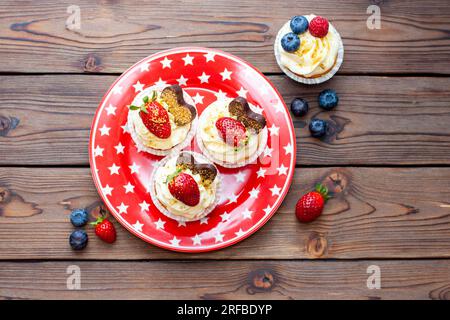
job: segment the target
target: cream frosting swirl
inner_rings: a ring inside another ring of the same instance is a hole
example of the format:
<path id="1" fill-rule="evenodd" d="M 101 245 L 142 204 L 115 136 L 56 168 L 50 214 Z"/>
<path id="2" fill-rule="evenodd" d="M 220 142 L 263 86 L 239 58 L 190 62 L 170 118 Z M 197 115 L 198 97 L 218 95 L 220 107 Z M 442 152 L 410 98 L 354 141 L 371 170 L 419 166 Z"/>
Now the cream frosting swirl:
<path id="1" fill-rule="evenodd" d="M 296 51 L 291 53 L 284 50 L 282 47 L 280 41 L 277 45 L 280 53 L 280 63 L 296 74 L 307 78 L 311 78 L 319 76 L 327 72 L 332 69 L 336 61 L 340 44 L 340 39 L 335 28 L 329 23 L 329 30 L 327 35 L 322 38 L 314 37 L 308 30 L 302 34 L 299 35 L 300 41 L 300 46 Z M 283 27 L 280 32 L 284 35 L 292 31 L 288 22 Z M 305 16 L 309 22 L 316 16 L 312 14 Z"/>
<path id="2" fill-rule="evenodd" d="M 171 129 L 171 134 L 169 138 L 165 139 L 159 138 L 149 131 L 143 122 L 139 114 L 140 110 L 129 110 L 130 114 L 131 125 L 133 125 L 137 136 L 140 142 L 147 147 L 160 150 L 168 150 L 184 141 L 188 134 L 192 123 L 189 123 L 183 126 L 177 126 L 173 115 L 168 112 Z M 154 89 L 157 93 L 157 97 L 156 101 L 159 102 L 167 111 L 169 107 L 165 101 L 161 99 L 161 90 L 156 90 L 153 86 L 144 90 L 135 97 L 132 103 L 134 105 L 141 105 L 143 97 L 152 95 Z"/>
<path id="3" fill-rule="evenodd" d="M 188 220 L 195 220 L 202 216 L 206 209 L 215 203 L 217 188 L 219 183 L 219 179 L 217 176 L 211 184 L 206 187 L 201 183 L 201 176 L 198 174 L 193 174 L 191 170 L 187 169 L 183 170 L 183 172 L 192 176 L 198 185 L 200 193 L 200 202 L 195 206 L 191 206 L 187 205 L 173 197 L 168 188 L 167 177 L 175 172 L 177 168 L 176 167 L 177 156 L 174 156 L 166 162 L 165 165 L 161 166 L 157 169 L 153 178 L 156 195 L 157 198 L 164 207 L 172 214 L 176 216 L 182 217 Z"/>
<path id="4" fill-rule="evenodd" d="M 220 162 L 234 164 L 244 162 L 249 158 L 253 158 L 258 153 L 260 145 L 267 142 L 263 141 L 265 136 L 266 140 L 268 136 L 261 133 L 268 129 L 264 128 L 258 134 L 253 131 L 247 130 L 248 134 L 248 141 L 244 146 L 237 148 L 225 142 L 220 135 L 215 125 L 218 119 L 224 117 L 230 117 L 236 119 L 228 110 L 228 105 L 232 99 L 228 99 L 215 101 L 204 110 L 200 118 L 199 126 L 197 134 L 198 134 L 204 147 L 209 155 Z M 253 111 L 257 112 L 258 110 L 254 107 L 250 105 Z"/>

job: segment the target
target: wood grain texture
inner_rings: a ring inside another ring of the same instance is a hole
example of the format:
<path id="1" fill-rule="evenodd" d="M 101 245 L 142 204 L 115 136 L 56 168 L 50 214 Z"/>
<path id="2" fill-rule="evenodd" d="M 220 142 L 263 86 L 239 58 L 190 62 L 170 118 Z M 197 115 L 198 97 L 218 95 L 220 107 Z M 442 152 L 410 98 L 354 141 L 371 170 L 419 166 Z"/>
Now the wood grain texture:
<path id="1" fill-rule="evenodd" d="M 254 300 L 271 299 L 450 299 L 450 260 L 409 261 L 404 261 L 273 261 L 226 261 L 129 262 L 26 262 L 22 263 L 0 262 L 0 299 L 199 299 L 250 299 Z M 69 265 L 78 265 L 81 271 L 81 290 L 68 290 L 66 285 L 68 276 L 66 270 Z M 381 273 L 381 289 L 367 289 L 367 268 L 372 265 L 379 265 Z"/>
<path id="2" fill-rule="evenodd" d="M 326 84 L 312 87 L 301 86 L 281 76 L 269 76 L 270 80 L 278 87 L 288 105 L 295 96 L 305 97 L 310 103 L 311 110 L 306 118 L 294 118 L 298 146 L 297 165 L 349 165 L 450 164 L 450 91 L 450 78 L 429 78 L 407 77 L 402 78 L 376 77 L 337 76 Z M 115 76 L 48 75 L 44 76 L 0 76 L 0 165 L 87 165 L 89 133 L 94 113 L 103 94 L 114 80 Z M 317 96 L 320 91 L 330 87 L 336 89 L 340 96 L 340 104 L 334 112 L 325 112 L 317 107 Z M 311 138 L 307 125 L 311 117 L 330 119 L 331 129 L 323 140 Z"/>
<path id="3" fill-rule="evenodd" d="M 7 0 L 0 5 L 0 71 L 13 72 L 122 72 L 137 61 L 152 53 L 165 49 L 182 46 L 203 46 L 219 48 L 244 58 L 264 72 L 280 72 L 273 55 L 273 42 L 280 27 L 294 14 L 305 14 L 314 13 L 329 18 L 343 36 L 346 54 L 341 72 L 362 73 L 450 73 L 450 45 L 449 30 L 450 8 L 447 0 L 418 1 L 373 1 L 349 0 L 302 1 L 244 0 L 236 2 L 210 0 L 199 2 L 194 0 L 165 2 L 163 7 L 150 3 L 137 5 L 130 1 L 96 2 L 88 0 L 72 1 L 81 8 L 81 29 L 70 31 L 66 26 L 68 4 L 41 0 L 37 6 L 32 2 L 19 2 Z M 369 16 L 366 12 L 368 6 L 374 2 L 381 7 L 381 30 L 369 30 L 365 24 Z"/>
<path id="4" fill-rule="evenodd" d="M 175 253 L 154 247 L 136 238 L 116 223 L 119 238 L 114 245 L 105 244 L 94 236 L 93 229 L 89 228 L 90 243 L 83 252 L 74 252 L 69 248 L 68 237 L 73 228 L 68 217 L 72 208 L 86 207 L 95 213 L 101 204 L 87 168 L 0 168 L 0 259 L 190 259 L 318 259 L 335 258 L 339 259 L 388 258 L 450 258 L 450 168 L 343 168 L 297 169 L 289 194 L 280 209 L 264 227 L 248 239 L 228 249 L 202 254 L 187 254 Z M 295 204 L 300 195 L 311 189 L 318 182 L 326 183 L 334 197 L 328 203 L 322 216 L 312 224 L 298 224 L 294 214 Z"/>

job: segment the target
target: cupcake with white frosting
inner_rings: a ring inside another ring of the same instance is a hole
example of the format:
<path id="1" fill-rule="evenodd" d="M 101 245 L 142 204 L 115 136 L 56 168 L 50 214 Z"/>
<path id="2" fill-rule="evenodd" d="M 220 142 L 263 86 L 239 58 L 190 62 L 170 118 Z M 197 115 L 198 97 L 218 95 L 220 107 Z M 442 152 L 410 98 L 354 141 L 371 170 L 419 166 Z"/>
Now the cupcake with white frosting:
<path id="1" fill-rule="evenodd" d="M 155 205 L 162 213 L 171 218 L 181 222 L 187 222 L 199 220 L 209 214 L 216 206 L 220 198 L 220 175 L 216 167 L 201 154 L 189 151 L 184 151 L 177 155 L 172 155 L 162 159 L 154 171 L 150 181 L 150 194 Z"/>
<path id="2" fill-rule="evenodd" d="M 323 82 L 329 79 L 337 72 L 343 61 L 344 50 L 342 40 L 339 34 L 332 24 L 326 19 L 322 17 L 311 14 L 304 16 L 295 16 L 282 27 L 277 36 L 274 47 L 277 61 L 280 67 L 288 76 L 297 81 L 308 84 L 314 84 Z"/>
<path id="3" fill-rule="evenodd" d="M 234 99 L 229 98 L 222 100 L 218 100 L 209 105 L 203 112 L 200 117 L 197 135 L 197 144 L 204 154 L 212 161 L 224 167 L 231 168 L 236 168 L 254 162 L 267 145 L 267 134 L 266 121 L 261 109 L 249 104 L 245 98 L 238 97 Z"/>
<path id="4" fill-rule="evenodd" d="M 139 149 L 155 155 L 166 155 L 171 152 L 180 150 L 187 146 L 192 139 L 195 132 L 197 120 L 197 112 L 192 99 L 179 85 L 172 85 L 162 89 L 155 86 L 147 88 L 137 95 L 129 107 L 128 119 L 127 126 L 134 141 Z"/>

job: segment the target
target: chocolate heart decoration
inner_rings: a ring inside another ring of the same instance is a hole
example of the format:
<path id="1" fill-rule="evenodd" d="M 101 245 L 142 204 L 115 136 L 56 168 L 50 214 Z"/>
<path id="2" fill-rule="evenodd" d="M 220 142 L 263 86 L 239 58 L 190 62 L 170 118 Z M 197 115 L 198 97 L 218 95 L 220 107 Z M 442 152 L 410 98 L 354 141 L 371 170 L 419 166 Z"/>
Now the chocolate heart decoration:
<path id="1" fill-rule="evenodd" d="M 232 115 L 236 116 L 238 121 L 242 122 L 247 129 L 254 129 L 257 134 L 261 130 L 266 126 L 266 121 L 263 115 L 257 113 L 252 111 L 246 99 L 242 97 L 237 97 L 228 104 L 229 111 Z"/>
<path id="2" fill-rule="evenodd" d="M 181 126 L 185 125 L 193 121 L 197 113 L 195 107 L 185 102 L 182 89 L 179 85 L 172 85 L 163 89 L 161 94 L 161 98 L 169 105 L 168 111 L 174 116 L 176 125 Z"/>
<path id="3" fill-rule="evenodd" d="M 215 166 L 211 164 L 207 163 L 201 163 L 197 162 L 194 156 L 190 153 L 186 152 L 182 152 L 177 159 L 177 168 L 183 169 L 187 168 L 192 171 L 192 173 L 200 175 L 202 180 L 202 184 L 206 186 L 210 184 L 215 178 L 217 174 L 217 170 Z"/>

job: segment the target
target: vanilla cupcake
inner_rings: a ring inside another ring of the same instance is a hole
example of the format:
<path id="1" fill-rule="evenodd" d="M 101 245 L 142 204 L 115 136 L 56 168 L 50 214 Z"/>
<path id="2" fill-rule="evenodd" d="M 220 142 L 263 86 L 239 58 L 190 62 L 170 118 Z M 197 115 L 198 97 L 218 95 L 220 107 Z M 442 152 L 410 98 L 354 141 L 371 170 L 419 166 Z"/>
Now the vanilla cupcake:
<path id="1" fill-rule="evenodd" d="M 155 206 L 165 215 L 180 222 L 187 222 L 199 220 L 209 214 L 216 206 L 220 198 L 220 175 L 216 167 L 201 154 L 189 151 L 184 151 L 177 155 L 172 155 L 162 159 L 155 169 L 150 181 L 150 193 Z"/>
<path id="2" fill-rule="evenodd" d="M 155 155 L 166 155 L 171 152 L 178 151 L 187 146 L 191 141 L 195 132 L 197 120 L 197 111 L 191 97 L 178 85 L 172 85 L 162 89 L 155 86 L 148 88 L 137 94 L 129 108 L 128 119 L 127 125 L 130 133 L 139 150 L 142 150 Z"/>
<path id="3" fill-rule="evenodd" d="M 274 48 L 277 61 L 281 69 L 291 78 L 299 82 L 310 84 L 314 84 L 323 82 L 331 78 L 338 70 L 343 60 L 344 51 L 342 39 L 337 31 L 331 23 L 326 19 L 322 17 L 311 14 L 304 16 L 295 16 L 281 28 L 276 38 Z"/>
<path id="4" fill-rule="evenodd" d="M 245 98 L 239 97 L 233 99 L 217 100 L 207 107 L 200 116 L 197 136 L 197 144 L 204 154 L 212 161 L 224 167 L 231 168 L 240 167 L 255 161 L 267 145 L 267 134 L 266 121 L 261 110 L 249 104 Z"/>

